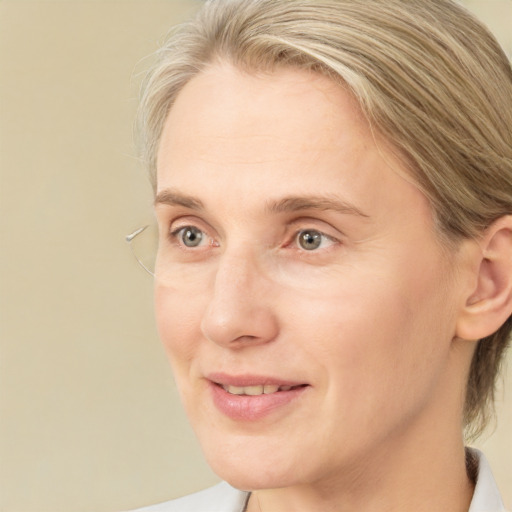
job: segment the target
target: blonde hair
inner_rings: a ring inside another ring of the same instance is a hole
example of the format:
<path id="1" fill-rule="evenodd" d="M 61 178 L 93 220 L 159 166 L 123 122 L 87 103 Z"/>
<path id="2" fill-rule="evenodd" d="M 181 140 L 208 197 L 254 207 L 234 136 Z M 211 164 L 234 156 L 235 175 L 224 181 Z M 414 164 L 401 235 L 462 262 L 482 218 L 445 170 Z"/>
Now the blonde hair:
<path id="1" fill-rule="evenodd" d="M 512 69 L 506 56 L 490 32 L 466 10 L 450 0 L 214 0 L 206 3 L 191 21 L 179 27 L 160 52 L 158 61 L 145 83 L 139 116 L 142 157 L 156 187 L 156 157 L 163 124 L 176 97 L 185 84 L 207 66 L 219 59 L 248 70 L 271 70 L 277 66 L 292 66 L 325 74 L 351 91 L 374 130 L 383 135 L 405 161 L 415 181 L 431 202 L 441 238 L 449 244 L 466 237 L 476 238 L 493 220 L 512 212 Z M 496 379 L 512 326 L 510 318 L 495 334 L 479 341 L 472 363 L 467 386 L 464 416 L 466 430 L 473 438 L 483 430 L 492 411 Z"/>

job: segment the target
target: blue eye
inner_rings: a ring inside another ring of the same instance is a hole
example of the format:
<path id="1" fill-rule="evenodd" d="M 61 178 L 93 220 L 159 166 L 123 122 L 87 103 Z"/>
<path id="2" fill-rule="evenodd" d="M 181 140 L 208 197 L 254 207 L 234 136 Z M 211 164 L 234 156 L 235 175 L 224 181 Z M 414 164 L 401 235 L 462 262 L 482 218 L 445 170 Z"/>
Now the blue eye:
<path id="1" fill-rule="evenodd" d="M 188 226 L 180 229 L 172 234 L 177 237 L 180 242 L 187 247 L 191 248 L 196 247 L 200 245 L 203 239 L 203 232 L 197 228 L 192 226 Z"/>
<path id="2" fill-rule="evenodd" d="M 310 251 L 314 250 L 320 247 L 323 239 L 325 235 L 320 232 L 316 230 L 301 230 L 297 235 L 297 241 L 300 247 L 305 250 Z"/>

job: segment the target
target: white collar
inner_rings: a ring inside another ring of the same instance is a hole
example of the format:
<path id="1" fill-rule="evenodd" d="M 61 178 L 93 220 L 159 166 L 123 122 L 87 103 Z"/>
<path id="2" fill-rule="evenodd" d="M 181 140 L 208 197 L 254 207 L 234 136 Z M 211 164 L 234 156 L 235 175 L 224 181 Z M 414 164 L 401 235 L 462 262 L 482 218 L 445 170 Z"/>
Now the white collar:
<path id="1" fill-rule="evenodd" d="M 476 449 L 472 448 L 466 448 L 470 455 L 476 459 L 477 463 L 477 468 L 476 483 L 474 492 L 470 507 L 468 512 L 505 512 L 505 508 L 501 496 L 494 478 L 489 464 L 483 453 Z"/>

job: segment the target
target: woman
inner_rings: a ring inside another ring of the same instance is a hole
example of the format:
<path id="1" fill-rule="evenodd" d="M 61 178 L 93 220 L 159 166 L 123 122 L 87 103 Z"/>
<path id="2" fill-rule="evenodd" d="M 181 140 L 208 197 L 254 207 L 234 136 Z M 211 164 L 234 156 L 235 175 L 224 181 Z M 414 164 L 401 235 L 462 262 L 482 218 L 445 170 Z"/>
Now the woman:
<path id="1" fill-rule="evenodd" d="M 188 415 L 211 467 L 226 483 L 195 495 L 145 509 L 151 511 L 287 512 L 292 511 L 498 511 L 504 508 L 484 455 L 464 447 L 464 436 L 477 435 L 485 425 L 492 405 L 494 384 L 509 335 L 512 292 L 512 69 L 495 40 L 479 22 L 451 0 L 222 0 L 209 2 L 171 38 L 146 84 L 141 111 L 144 158 L 153 179 L 159 234 L 155 281 L 157 323 Z"/>

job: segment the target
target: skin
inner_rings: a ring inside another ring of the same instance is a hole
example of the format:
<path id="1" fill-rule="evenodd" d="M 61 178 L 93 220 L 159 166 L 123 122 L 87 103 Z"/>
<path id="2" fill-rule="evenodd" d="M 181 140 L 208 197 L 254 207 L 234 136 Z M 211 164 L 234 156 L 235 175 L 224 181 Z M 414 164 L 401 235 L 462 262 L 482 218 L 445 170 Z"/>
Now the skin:
<path id="1" fill-rule="evenodd" d="M 465 473 L 461 420 L 464 390 L 474 343 L 457 337 L 467 302 L 477 283 L 479 247 L 469 242 L 451 253 L 439 243 L 428 201 L 412 182 L 402 164 L 386 148 L 386 142 L 375 138 L 350 94 L 324 77 L 295 69 L 282 69 L 267 74 L 245 73 L 220 62 L 195 77 L 181 90 L 165 124 L 158 156 L 158 184 L 156 210 L 162 240 L 155 289 L 157 323 L 188 415 L 212 469 L 237 488 L 253 490 L 248 511 L 431 510 L 468 511 L 473 488 Z M 234 421 L 219 411 L 213 403 L 206 375 L 212 372 L 269 375 L 310 384 L 298 399 L 257 421 Z M 301 247 L 296 236 L 302 229 L 323 233 L 321 247 L 308 251 Z M 198 247 L 186 247 L 177 229 L 193 225 L 203 233 L 203 241 Z M 326 204 L 299 204 L 296 198 L 312 197 L 343 202 L 343 209 L 325 209 Z"/>

